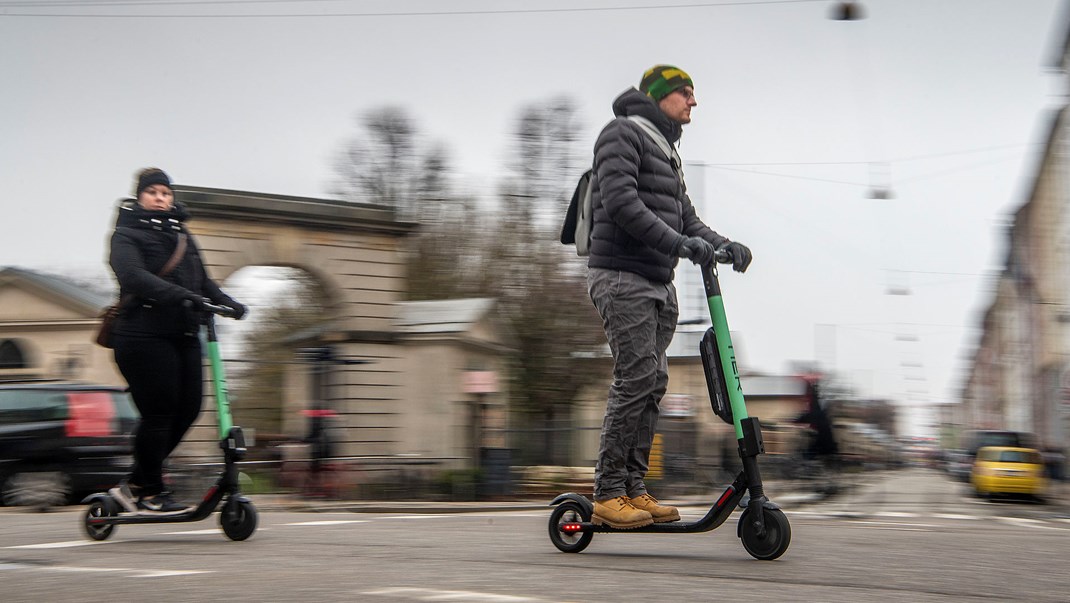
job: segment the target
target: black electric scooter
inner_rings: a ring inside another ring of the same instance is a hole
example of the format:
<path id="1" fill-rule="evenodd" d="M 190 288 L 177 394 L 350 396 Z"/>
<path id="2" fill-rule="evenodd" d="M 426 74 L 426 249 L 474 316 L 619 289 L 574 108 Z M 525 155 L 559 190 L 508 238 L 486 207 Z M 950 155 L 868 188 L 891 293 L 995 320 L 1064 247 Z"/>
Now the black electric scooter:
<path id="1" fill-rule="evenodd" d="M 744 508 L 737 525 L 737 535 L 748 553 L 759 560 L 773 560 L 784 554 L 790 544 L 791 530 L 786 516 L 775 503 L 769 501 L 765 495 L 756 457 L 765 451 L 758 419 L 747 415 L 746 408 L 715 265 L 701 266 L 712 324 L 701 340 L 700 351 L 713 412 L 725 422 L 734 425 L 742 466 L 742 470 L 701 519 L 691 522 L 656 523 L 633 529 L 620 529 L 592 523 L 593 503 L 578 493 L 562 493 L 551 502 L 555 507 L 549 519 L 549 535 L 553 544 L 562 552 L 579 553 L 591 543 L 594 533 L 650 533 L 679 534 L 711 531 L 722 525 L 738 505 Z M 718 252 L 715 260 L 720 263 L 731 263 L 731 257 L 725 252 Z M 743 500 L 746 492 L 750 492 L 749 500 Z"/>
<path id="2" fill-rule="evenodd" d="M 226 388 L 223 364 L 215 327 L 214 315 L 233 317 L 233 310 L 227 307 L 207 303 L 203 305 L 208 312 L 206 320 L 207 346 L 218 416 L 220 447 L 223 451 L 224 466 L 215 484 L 210 487 L 198 505 L 184 512 L 172 514 L 140 514 L 123 512 L 123 506 L 106 492 L 92 494 L 83 501 L 88 507 L 84 516 L 85 533 L 93 540 L 101 541 L 110 537 L 118 524 L 170 523 L 199 521 L 209 516 L 223 503 L 220 519 L 221 529 L 231 540 L 240 541 L 249 538 L 257 528 L 257 512 L 252 502 L 240 492 L 237 465 L 247 450 L 241 427 L 233 425 Z"/>

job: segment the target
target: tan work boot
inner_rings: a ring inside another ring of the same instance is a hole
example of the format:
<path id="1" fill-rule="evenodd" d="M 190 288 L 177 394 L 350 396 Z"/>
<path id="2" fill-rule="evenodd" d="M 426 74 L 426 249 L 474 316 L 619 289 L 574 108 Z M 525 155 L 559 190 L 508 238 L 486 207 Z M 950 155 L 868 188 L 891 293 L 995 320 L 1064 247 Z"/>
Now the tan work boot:
<path id="1" fill-rule="evenodd" d="M 595 525 L 607 525 L 614 528 L 623 529 L 632 529 L 652 524 L 654 520 L 649 512 L 638 509 L 631 504 L 626 496 L 618 497 L 594 502 L 592 521 Z"/>
<path id="2" fill-rule="evenodd" d="M 681 519 L 677 508 L 666 505 L 662 505 L 651 495 L 646 493 L 637 497 L 628 499 L 631 505 L 638 509 L 646 511 L 653 517 L 653 521 L 659 523 L 677 521 Z"/>

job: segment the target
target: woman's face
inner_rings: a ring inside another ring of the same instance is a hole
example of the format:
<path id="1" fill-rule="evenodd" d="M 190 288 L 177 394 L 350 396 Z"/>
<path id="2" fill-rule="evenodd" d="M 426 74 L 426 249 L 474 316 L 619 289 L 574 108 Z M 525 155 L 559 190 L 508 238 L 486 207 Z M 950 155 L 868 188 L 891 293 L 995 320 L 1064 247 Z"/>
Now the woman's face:
<path id="1" fill-rule="evenodd" d="M 160 184 L 155 184 L 147 187 L 138 195 L 138 204 L 144 209 L 152 211 L 167 211 L 173 208 L 174 192 L 167 186 Z"/>

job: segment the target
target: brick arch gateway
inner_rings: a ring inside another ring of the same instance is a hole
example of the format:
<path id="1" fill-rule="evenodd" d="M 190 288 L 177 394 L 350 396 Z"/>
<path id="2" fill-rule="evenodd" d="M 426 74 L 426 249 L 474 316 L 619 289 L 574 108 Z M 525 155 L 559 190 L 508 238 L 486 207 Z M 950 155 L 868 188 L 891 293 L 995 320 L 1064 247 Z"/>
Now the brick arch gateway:
<path id="1" fill-rule="evenodd" d="M 504 408 L 504 392 L 466 391 L 464 384 L 474 369 L 500 372 L 504 346 L 493 329 L 479 322 L 465 333 L 424 330 L 414 335 L 406 314 L 406 268 L 403 255 L 403 239 L 416 231 L 416 224 L 399 220 L 391 208 L 330 200 L 176 185 L 176 199 L 190 209 L 189 229 L 195 236 L 210 275 L 220 283 L 246 266 L 278 266 L 299 268 L 319 279 L 327 293 L 328 326 L 293 343 L 293 348 L 328 345 L 337 357 L 369 359 L 367 364 L 286 365 L 284 383 L 283 431 L 294 438 L 305 435 L 308 420 L 301 411 L 310 407 L 314 373 L 324 371 L 328 406 L 339 414 L 334 421 L 336 454 L 345 457 L 402 457 L 449 469 L 477 465 L 470 435 L 473 409 Z M 210 387 L 205 387 L 204 413 L 178 453 L 198 457 L 217 456 L 214 403 Z M 231 396 L 241 396 L 232 384 Z"/>

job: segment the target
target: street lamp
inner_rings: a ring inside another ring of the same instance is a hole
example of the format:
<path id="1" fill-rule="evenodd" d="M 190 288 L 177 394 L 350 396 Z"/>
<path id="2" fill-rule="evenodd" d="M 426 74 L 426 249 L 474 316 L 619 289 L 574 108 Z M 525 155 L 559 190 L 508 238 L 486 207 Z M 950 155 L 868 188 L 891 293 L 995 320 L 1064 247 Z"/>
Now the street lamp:
<path id="1" fill-rule="evenodd" d="M 864 19 L 865 15 L 863 9 L 858 3 L 851 1 L 843 1 L 836 4 L 833 8 L 830 14 L 830 19 L 842 21 L 851 21 Z"/>

